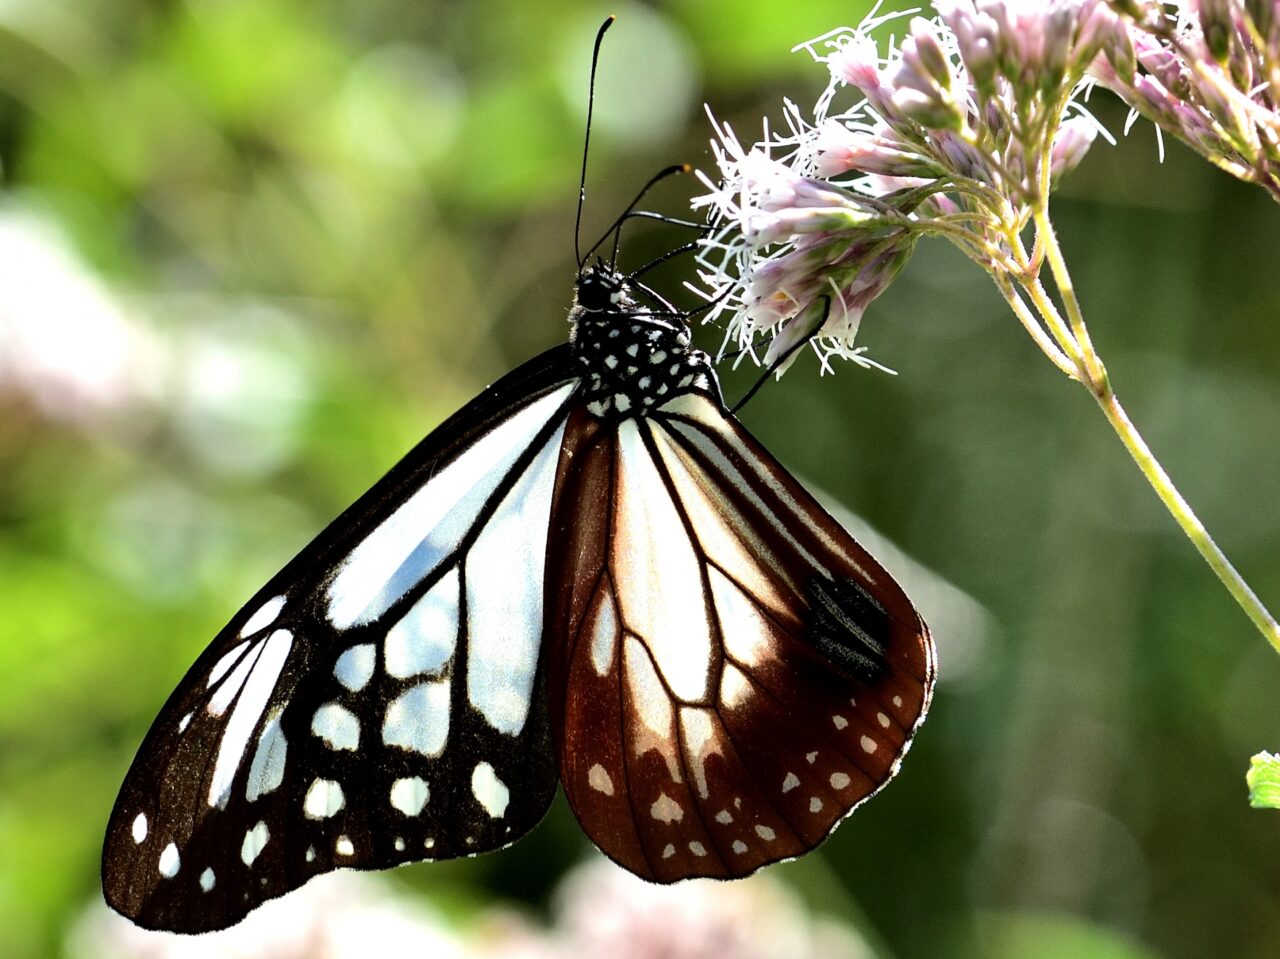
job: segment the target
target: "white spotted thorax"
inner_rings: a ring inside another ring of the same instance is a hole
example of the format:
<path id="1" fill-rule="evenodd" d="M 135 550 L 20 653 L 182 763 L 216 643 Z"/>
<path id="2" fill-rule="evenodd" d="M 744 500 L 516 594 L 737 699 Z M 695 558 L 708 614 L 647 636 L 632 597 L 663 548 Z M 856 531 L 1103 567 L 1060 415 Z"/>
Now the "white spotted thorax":
<path id="1" fill-rule="evenodd" d="M 606 263 L 586 267 L 577 278 L 575 301 L 570 313 L 574 357 L 583 369 L 584 388 L 588 411 L 600 418 L 623 418 L 643 416 L 646 412 L 689 390 L 718 392 L 718 383 L 708 355 L 691 347 L 690 330 L 682 320 L 644 307 L 631 294 L 628 280 Z"/>

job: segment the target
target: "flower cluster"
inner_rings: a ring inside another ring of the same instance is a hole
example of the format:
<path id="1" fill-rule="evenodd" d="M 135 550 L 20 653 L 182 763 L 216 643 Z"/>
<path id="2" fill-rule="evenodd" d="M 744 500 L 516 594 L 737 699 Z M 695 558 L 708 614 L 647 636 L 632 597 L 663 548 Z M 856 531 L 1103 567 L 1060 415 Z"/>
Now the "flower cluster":
<path id="1" fill-rule="evenodd" d="M 1280 201 L 1280 3 L 1275 0 L 1184 0 L 1174 3 L 1158 3 L 1151 0 L 1113 0 L 1113 6 L 1126 17 L 1133 54 L 1132 60 L 1116 62 L 1100 59 L 1091 70 L 1097 79 L 1124 99 L 1134 111 L 1183 141 L 1212 162 L 1241 179 L 1261 185 Z"/>
<path id="2" fill-rule="evenodd" d="M 945 235 L 989 271 L 1020 272 L 1029 268 L 1019 235 L 1055 181 L 1079 164 L 1098 132 L 1098 125 L 1074 100 L 1095 57 L 1127 67 L 1133 58 L 1132 44 L 1120 16 L 1102 0 L 1061 0 L 1052 4 L 1019 0 L 936 0 L 936 19 L 912 18 L 906 36 L 883 55 L 870 34 L 891 17 L 871 17 L 856 29 L 840 29 L 801 46 L 829 70 L 830 82 L 809 121 L 794 104 L 787 103 L 788 131 L 745 151 L 728 128 L 720 129 L 715 149 L 722 180 L 696 202 L 713 207 L 721 229 L 708 239 L 702 257 L 704 277 L 734 315 L 729 334 L 748 350 L 759 333 L 774 337 L 765 363 L 780 363 L 800 344 L 812 340 L 821 355 L 857 356 L 853 343 L 862 313 L 903 268 L 921 234 Z M 833 112 L 835 99 L 849 87 L 861 96 L 849 110 Z"/>

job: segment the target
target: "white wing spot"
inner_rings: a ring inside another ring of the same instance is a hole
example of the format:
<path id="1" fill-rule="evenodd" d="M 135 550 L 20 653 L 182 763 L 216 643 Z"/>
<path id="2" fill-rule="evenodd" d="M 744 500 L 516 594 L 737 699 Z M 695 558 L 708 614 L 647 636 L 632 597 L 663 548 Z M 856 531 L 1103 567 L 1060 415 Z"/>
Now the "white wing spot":
<path id="1" fill-rule="evenodd" d="M 132 823 L 132 837 L 136 845 L 140 844 L 146 839 L 148 832 L 148 822 L 145 814 L 139 813 Z"/>
<path id="2" fill-rule="evenodd" d="M 890 726 L 891 720 L 885 713 L 879 712 L 877 715 L 877 719 L 881 726 L 886 729 Z"/>
<path id="3" fill-rule="evenodd" d="M 726 808 L 717 813 L 715 818 L 718 823 L 725 825 L 727 825 L 733 822 L 733 817 Z"/>
<path id="4" fill-rule="evenodd" d="M 449 727 L 449 680 L 422 682 L 407 690 L 389 704 L 385 712 L 381 735 L 384 744 L 416 752 L 431 757 L 442 755 L 446 743 Z"/>
<path id="5" fill-rule="evenodd" d="M 665 847 L 662 853 L 662 857 L 664 860 L 670 858 L 675 855 L 675 848 L 673 844 L 668 843 Z"/>
<path id="6" fill-rule="evenodd" d="M 857 707 L 857 702 L 855 697 L 850 697 L 850 705 L 856 709 Z"/>
<path id="7" fill-rule="evenodd" d="M 900 708 L 903 706 L 903 698 L 899 695 L 893 695 L 892 702 L 895 707 Z"/>
<path id="8" fill-rule="evenodd" d="M 283 780 L 287 750 L 287 744 L 279 722 L 279 710 L 276 710 L 262 730 L 249 771 L 246 783 L 246 799 L 251 802 L 279 787 Z"/>
<path id="9" fill-rule="evenodd" d="M 627 412 L 631 406 L 630 398 L 625 394 L 619 393 L 614 395 L 614 405 L 618 412 Z"/>
<path id="10" fill-rule="evenodd" d="M 481 761 L 473 771 L 471 782 L 472 792 L 476 799 L 492 818 L 499 818 L 505 813 L 510 797 L 508 787 L 497 777 L 493 768 L 489 763 Z"/>
<path id="11" fill-rule="evenodd" d="M 842 772 L 836 772 L 830 775 L 830 784 L 834 789 L 841 790 L 847 787 L 851 781 L 849 776 Z"/>
<path id="12" fill-rule="evenodd" d="M 339 682 L 350 691 L 357 692 L 364 688 L 372 677 L 376 661 L 376 648 L 372 643 L 357 645 L 349 648 L 341 654 L 335 664 L 334 673 Z"/>
<path id="13" fill-rule="evenodd" d="M 588 773 L 588 784 L 594 789 L 608 796 L 612 796 L 614 792 L 614 788 L 610 775 L 601 764 L 597 763 L 591 767 Z"/>
<path id="14" fill-rule="evenodd" d="M 814 764 L 818 755 L 818 751 L 813 751 L 806 754 L 806 761 L 810 764 Z"/>
<path id="15" fill-rule="evenodd" d="M 259 821 L 256 825 L 246 832 L 242 845 L 241 858 L 246 866 L 252 866 L 269 840 L 270 834 L 267 824 L 263 821 Z"/>
<path id="16" fill-rule="evenodd" d="M 355 715 L 345 707 L 335 702 L 324 703 L 317 709 L 312 719 L 311 728 L 312 733 L 323 740 L 332 750 L 355 750 L 359 747 L 360 725 Z"/>
<path id="17" fill-rule="evenodd" d="M 428 849 L 432 849 L 435 844 L 434 838 L 428 837 L 424 840 L 424 848 Z"/>
<path id="18" fill-rule="evenodd" d="M 782 787 L 782 792 L 786 793 L 798 787 L 800 784 L 798 777 L 792 772 L 788 772 L 784 780 Z"/>
<path id="19" fill-rule="evenodd" d="M 747 844 L 741 840 L 735 840 L 732 845 L 733 852 L 740 855 L 745 853 L 749 850 Z"/>
<path id="20" fill-rule="evenodd" d="M 417 816 L 425 806 L 429 798 L 429 791 L 428 784 L 419 776 L 398 779 L 391 785 L 389 800 L 391 805 L 405 816 Z"/>
<path id="21" fill-rule="evenodd" d="M 709 787 L 706 774 L 706 767 L 709 756 L 713 754 L 720 755 L 720 750 L 711 715 L 707 710 L 684 707 L 680 711 L 680 718 L 685 746 L 685 754 L 697 787 L 698 795 L 704 800 L 709 797 Z"/>
<path id="22" fill-rule="evenodd" d="M 773 841 L 776 837 L 775 831 L 770 827 L 758 823 L 755 827 L 756 834 L 762 839 L 766 841 Z"/>
<path id="23" fill-rule="evenodd" d="M 823 808 L 823 802 L 819 797 L 815 796 L 810 799 L 809 811 L 812 813 L 819 813 Z"/>
<path id="24" fill-rule="evenodd" d="M 178 872 L 180 868 L 180 856 L 176 845 L 171 842 L 163 849 L 158 862 L 158 871 L 163 878 L 173 878 Z"/>
<path id="25" fill-rule="evenodd" d="M 703 844 L 698 841 L 693 841 L 689 843 L 689 849 L 695 856 L 702 857 L 706 856 L 707 852 Z"/>
<path id="26" fill-rule="evenodd" d="M 870 737 L 865 735 L 860 738 L 860 744 L 864 751 L 869 754 L 875 753 L 877 748 L 877 743 Z"/>
<path id="27" fill-rule="evenodd" d="M 335 781 L 318 778 L 312 782 L 304 799 L 304 812 L 307 818 L 319 820 L 331 817 L 341 810 L 345 804 L 345 797 L 341 785 Z"/>
<path id="28" fill-rule="evenodd" d="M 666 824 L 682 821 L 684 811 L 677 801 L 662 793 L 652 805 L 650 810 L 652 818 Z"/>
<path id="29" fill-rule="evenodd" d="M 206 682 L 206 688 L 212 688 L 223 678 L 233 665 L 239 665 L 241 655 L 249 644 L 247 640 L 236 645 L 219 659 L 210 672 Z M 225 704 L 218 711 L 217 715 L 225 708 Z M 210 708 L 212 712 L 212 702 Z"/>
<path id="30" fill-rule="evenodd" d="M 286 598 L 283 594 L 266 601 L 245 623 L 239 635 L 243 637 L 247 637 L 271 625 L 276 619 L 286 603 Z"/>
<path id="31" fill-rule="evenodd" d="M 592 622 L 590 651 L 592 664 L 597 674 L 602 677 L 608 675 L 613 663 L 618 632 L 617 619 L 612 600 L 606 593 L 602 593 L 595 610 Z"/>
<path id="32" fill-rule="evenodd" d="M 305 858 L 308 863 L 312 862 L 316 859 L 316 854 L 314 846 L 309 846 L 305 854 Z"/>
<path id="33" fill-rule="evenodd" d="M 213 770 L 207 801 L 209 806 L 225 809 L 235 777 L 240 767 L 250 739 L 273 693 L 292 646 L 293 634 L 287 630 L 277 629 L 267 639 L 258 641 L 262 646 L 256 660 L 252 652 L 246 654 L 236 673 L 252 665 L 251 673 L 236 682 L 234 673 L 209 701 L 208 710 L 218 716 L 230 702 L 230 698 L 218 709 L 214 710 L 214 702 L 228 685 L 243 683 L 243 688 L 224 727 Z"/>
<path id="34" fill-rule="evenodd" d="M 439 672 L 454 654 L 458 630 L 459 608 L 459 574 L 456 564 L 417 601 L 401 620 L 389 629 L 384 645 L 384 669 L 394 678 L 405 679 L 417 675 Z"/>
<path id="35" fill-rule="evenodd" d="M 832 716 L 833 723 L 837 730 L 842 730 L 848 726 L 848 721 L 842 716 L 837 714 Z"/>
<path id="36" fill-rule="evenodd" d="M 335 844 L 335 850 L 339 855 L 348 857 L 354 855 L 355 851 L 353 843 L 349 837 L 342 835 L 337 840 Z"/>
<path id="37" fill-rule="evenodd" d="M 404 852 L 406 848 L 405 840 L 401 837 L 397 837 L 394 841 L 394 848 L 399 852 Z"/>
<path id="38" fill-rule="evenodd" d="M 207 893 L 214 888 L 216 881 L 215 874 L 211 868 L 206 868 L 201 874 L 199 878 L 199 883 L 202 890 Z"/>
<path id="39" fill-rule="evenodd" d="M 192 712 L 189 712 L 183 716 L 178 725 L 178 730 L 180 733 L 185 731 L 188 727 L 193 716 Z"/>

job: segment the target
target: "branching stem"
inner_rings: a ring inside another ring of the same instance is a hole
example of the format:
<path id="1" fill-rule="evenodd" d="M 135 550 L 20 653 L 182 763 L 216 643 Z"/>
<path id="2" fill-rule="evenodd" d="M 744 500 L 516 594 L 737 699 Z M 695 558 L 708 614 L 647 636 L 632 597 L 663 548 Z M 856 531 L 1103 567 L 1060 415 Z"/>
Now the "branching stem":
<path id="1" fill-rule="evenodd" d="M 1017 317 L 1048 358 L 1065 374 L 1085 385 L 1158 497 L 1220 580 L 1271 645 L 1280 653 L 1280 625 L 1223 553 L 1147 445 L 1113 391 L 1104 366 L 1089 336 L 1078 298 L 1045 205 L 1040 202 L 1035 210 L 1036 250 L 1043 253 L 1066 314 L 1065 322 L 1037 274 L 1033 273 L 1018 279 L 1017 286 L 1009 277 L 993 272 L 994 280 Z M 1016 287 L 1020 285 L 1044 324 L 1038 322 Z"/>

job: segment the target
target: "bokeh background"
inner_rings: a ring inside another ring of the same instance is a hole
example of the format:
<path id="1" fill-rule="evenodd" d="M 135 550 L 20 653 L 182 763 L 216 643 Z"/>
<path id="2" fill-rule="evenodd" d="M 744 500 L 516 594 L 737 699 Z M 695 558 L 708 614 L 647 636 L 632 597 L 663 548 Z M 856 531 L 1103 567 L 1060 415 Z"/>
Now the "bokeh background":
<path id="1" fill-rule="evenodd" d="M 812 104 L 826 77 L 793 45 L 866 13 L 857 1 L 694 0 L 654 4 L 303 0 L 4 0 L 0 5 L 0 957 L 427 954 L 488 955 L 1007 957 L 1264 957 L 1280 953 L 1280 814 L 1248 808 L 1242 778 L 1251 752 L 1280 746 L 1280 664 L 1160 508 L 1087 396 L 1046 364 L 978 272 L 945 246 L 926 244 L 865 322 L 863 343 L 898 376 L 846 367 L 822 379 L 811 356 L 753 401 L 743 418 L 782 460 L 897 544 L 916 589 L 933 597 L 942 673 L 932 712 L 898 780 L 814 854 L 736 887 L 689 883 L 663 895 L 627 883 L 597 859 L 561 800 L 541 828 L 510 850 L 474 860 L 403 868 L 380 882 L 342 876 L 236 939 L 168 940 L 132 935 L 104 914 L 96 875 L 102 828 L 133 749 L 186 667 L 242 600 L 430 428 L 511 366 L 563 339 L 573 271 L 572 231 L 591 38 L 606 12 L 620 15 L 604 52 L 584 230 L 594 237 L 660 166 L 685 160 L 710 171 L 704 101 L 749 139 L 786 96 Z M 1280 605 L 1280 209 L 1170 143 L 1160 164 L 1154 134 L 1142 124 L 1113 147 L 1100 142 L 1058 195 L 1054 209 L 1095 339 L 1134 418 L 1223 546 L 1264 598 Z M 628 235 L 623 260 L 637 264 L 678 241 L 678 230 L 641 223 Z M 678 215 L 697 185 L 689 179 L 660 187 L 651 206 Z M 1125 111 L 1099 90 L 1091 106 L 1118 133 Z M 679 296 L 687 260 L 655 281 Z M 741 393 L 750 377 L 728 374 L 728 393 Z M 713 350 L 722 331 L 697 334 Z"/>

